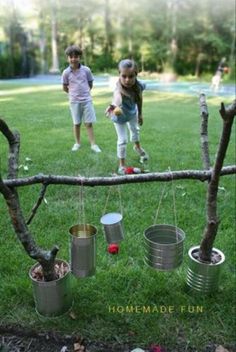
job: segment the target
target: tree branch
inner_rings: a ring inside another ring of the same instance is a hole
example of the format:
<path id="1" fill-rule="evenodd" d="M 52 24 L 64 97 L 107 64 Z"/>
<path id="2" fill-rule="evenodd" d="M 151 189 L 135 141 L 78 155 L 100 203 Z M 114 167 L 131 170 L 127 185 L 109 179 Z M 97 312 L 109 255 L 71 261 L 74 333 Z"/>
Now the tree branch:
<path id="1" fill-rule="evenodd" d="M 40 205 L 45 195 L 47 187 L 47 184 L 43 184 L 40 192 L 39 197 L 36 203 L 32 209 L 31 214 L 29 218 L 26 223 L 28 225 L 30 224 L 36 213 L 38 208 Z"/>
<path id="2" fill-rule="evenodd" d="M 236 99 L 233 104 L 232 104 L 226 109 L 222 102 L 220 112 L 223 122 L 223 128 L 220 140 L 216 157 L 215 163 L 212 170 L 212 176 L 210 181 L 208 185 L 207 200 L 207 224 L 204 231 L 203 238 L 200 245 L 200 250 L 199 254 L 202 261 L 209 262 L 211 261 L 211 254 L 213 245 L 218 228 L 219 223 L 219 219 L 217 215 L 217 196 L 220 176 L 224 160 L 228 146 L 230 138 L 233 121 L 236 114 Z"/>
<path id="3" fill-rule="evenodd" d="M 6 202 L 11 220 L 16 234 L 28 255 L 33 259 L 37 260 L 42 266 L 45 281 L 50 281 L 56 278 L 56 275 L 54 269 L 54 264 L 56 255 L 59 249 L 57 246 L 54 246 L 51 251 L 46 251 L 37 246 L 30 232 L 29 231 L 22 212 L 19 199 L 18 194 L 14 186 L 7 186 L 5 182 L 2 180 L 1 173 L 0 176 L 0 192 L 3 196 Z M 20 136 L 18 132 L 12 133 L 4 120 L 0 119 L 0 130 L 6 138 L 8 142 L 9 147 L 8 170 L 8 178 L 13 178 L 17 177 L 18 167 L 18 163 L 20 143 Z"/>
<path id="4" fill-rule="evenodd" d="M 42 265 L 45 279 L 46 281 L 50 281 L 55 278 L 54 273 L 54 262 L 56 254 L 59 250 L 57 246 L 54 246 L 51 251 L 46 251 L 37 246 L 31 234 L 28 229 L 23 216 L 18 198 L 17 193 L 5 185 L 0 174 L 0 193 L 2 193 L 5 199 L 15 232 L 17 236 L 24 248 L 27 253 L 31 258 L 36 260 Z"/>
<path id="5" fill-rule="evenodd" d="M 202 155 L 203 165 L 204 169 L 209 170 L 210 168 L 209 146 L 208 139 L 208 110 L 205 97 L 205 94 L 200 94 L 200 103 L 201 123 L 201 133 L 200 131 L 201 139 L 201 145 Z"/>
<path id="6" fill-rule="evenodd" d="M 17 178 L 18 168 L 19 151 L 20 147 L 20 136 L 18 132 L 16 130 L 14 133 L 10 130 L 8 126 L 4 120 L 0 119 L 0 130 L 2 133 L 6 138 L 8 142 L 9 147 L 8 168 L 8 178 Z"/>
<path id="7" fill-rule="evenodd" d="M 18 187 L 31 185 L 36 184 L 66 185 L 74 185 L 80 186 L 80 185 L 93 187 L 94 186 L 100 186 L 117 185 L 133 183 L 137 183 L 154 182 L 158 181 L 163 182 L 168 182 L 173 180 L 188 179 L 203 181 L 210 180 L 212 174 L 211 170 L 179 170 L 181 171 L 161 172 L 156 172 L 143 174 L 129 175 L 120 176 L 100 177 L 63 176 L 55 175 L 49 175 L 39 174 L 34 176 L 9 180 L 3 180 L 4 184 L 10 187 Z M 221 176 L 230 175 L 236 173 L 236 165 L 230 165 L 223 168 L 220 173 Z"/>

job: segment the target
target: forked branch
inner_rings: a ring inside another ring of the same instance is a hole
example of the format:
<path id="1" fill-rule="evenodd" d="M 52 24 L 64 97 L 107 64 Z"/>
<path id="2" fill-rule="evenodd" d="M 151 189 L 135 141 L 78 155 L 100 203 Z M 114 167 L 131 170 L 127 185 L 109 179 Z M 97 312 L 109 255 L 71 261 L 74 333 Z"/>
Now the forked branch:
<path id="1" fill-rule="evenodd" d="M 201 261 L 210 262 L 211 260 L 211 256 L 213 245 L 217 232 L 219 223 L 219 219 L 217 213 L 217 196 L 219 184 L 220 176 L 223 165 L 224 160 L 230 139 L 233 122 L 234 118 L 236 115 L 236 100 L 227 109 L 222 102 L 221 106 L 220 113 L 223 123 L 223 127 L 221 136 L 216 157 L 215 163 L 212 170 L 212 175 L 210 181 L 208 185 L 207 200 L 207 223 L 203 234 L 203 238 L 200 245 L 200 253 L 199 253 Z"/>
<path id="2" fill-rule="evenodd" d="M 50 281 L 56 278 L 54 270 L 54 263 L 56 255 L 59 249 L 57 246 L 54 246 L 51 251 L 47 251 L 42 249 L 37 246 L 26 224 L 24 217 L 22 213 L 19 199 L 18 194 L 15 188 L 7 186 L 3 180 L 0 173 L 0 192 L 3 196 L 6 202 L 12 223 L 16 234 L 28 255 L 33 259 L 37 260 L 42 266 L 45 281 Z M 8 174 L 8 178 L 17 177 L 20 140 L 19 133 L 15 132 L 16 133 L 11 132 L 6 123 L 0 118 L 0 130 L 6 138 L 8 142 L 9 148 Z"/>

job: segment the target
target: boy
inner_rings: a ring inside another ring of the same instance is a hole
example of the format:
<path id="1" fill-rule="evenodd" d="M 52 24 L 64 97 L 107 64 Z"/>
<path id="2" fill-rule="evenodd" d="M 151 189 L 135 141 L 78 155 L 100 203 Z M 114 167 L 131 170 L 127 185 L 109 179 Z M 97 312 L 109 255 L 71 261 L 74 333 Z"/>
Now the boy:
<path id="1" fill-rule="evenodd" d="M 69 64 L 69 67 L 64 70 L 62 74 L 62 78 L 63 90 L 69 95 L 70 109 L 73 122 L 74 126 L 73 125 L 75 139 L 75 143 L 72 148 L 72 151 L 76 151 L 81 147 L 80 140 L 80 136 L 81 124 L 83 120 L 87 130 L 89 141 L 91 145 L 92 150 L 97 153 L 101 152 L 101 149 L 95 143 L 95 139 L 93 129 L 93 124 L 96 120 L 96 117 L 94 109 L 90 92 L 93 86 L 93 77 L 91 71 L 88 67 L 81 64 L 80 61 L 82 54 L 82 50 L 78 47 L 74 45 L 68 47 L 65 51 Z"/>

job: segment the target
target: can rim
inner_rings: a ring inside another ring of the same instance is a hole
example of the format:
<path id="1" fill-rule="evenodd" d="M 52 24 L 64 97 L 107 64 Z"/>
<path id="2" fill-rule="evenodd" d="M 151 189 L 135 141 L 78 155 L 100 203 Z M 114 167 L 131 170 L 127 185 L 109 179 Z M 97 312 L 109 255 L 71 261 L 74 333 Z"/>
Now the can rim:
<path id="1" fill-rule="evenodd" d="M 194 246 L 189 249 L 188 251 L 188 255 L 191 260 L 199 264 L 199 265 L 206 266 L 216 266 L 220 265 L 225 262 L 225 257 L 224 253 L 220 250 L 214 247 L 213 246 L 212 251 L 214 251 L 220 255 L 221 257 L 220 261 L 216 263 L 205 263 L 200 261 L 192 256 L 192 252 L 200 248 L 199 244 L 198 246 Z"/>
<path id="2" fill-rule="evenodd" d="M 112 212 L 114 213 L 108 213 L 102 216 L 100 220 L 100 222 L 104 225 L 113 225 L 121 221 L 123 217 L 122 216 L 120 213 Z M 113 220 L 112 218 L 113 216 Z"/>
<path id="3" fill-rule="evenodd" d="M 61 280 L 61 281 L 67 277 L 65 276 L 67 276 L 71 273 L 71 269 L 70 264 L 66 261 L 62 259 L 57 259 L 56 258 L 55 263 L 63 263 L 67 265 L 68 266 L 68 270 L 63 277 L 60 277 L 55 280 L 49 281 L 40 281 L 34 278 L 33 279 L 32 273 L 34 269 L 38 266 L 41 266 L 41 264 L 37 262 L 30 268 L 29 272 L 29 276 L 32 281 L 37 283 L 40 286 L 54 286 L 55 284 L 56 283 Z"/>
<path id="4" fill-rule="evenodd" d="M 164 247 L 167 246 L 167 247 L 170 246 L 176 245 L 181 243 L 184 242 L 185 238 L 185 232 L 177 226 L 165 224 L 156 224 L 158 225 L 153 225 L 147 228 L 144 232 L 144 238 L 146 242 L 152 244 L 156 245 L 158 244 Z M 175 228 L 175 232 L 173 233 L 177 234 L 178 239 L 176 242 L 170 243 L 163 243 L 149 239 L 148 237 L 148 233 L 147 232 L 152 229 L 154 229 L 154 228 L 158 229 L 158 228 L 162 229 L 161 228 L 170 232 L 174 230 Z M 166 226 L 166 229 L 165 228 Z"/>

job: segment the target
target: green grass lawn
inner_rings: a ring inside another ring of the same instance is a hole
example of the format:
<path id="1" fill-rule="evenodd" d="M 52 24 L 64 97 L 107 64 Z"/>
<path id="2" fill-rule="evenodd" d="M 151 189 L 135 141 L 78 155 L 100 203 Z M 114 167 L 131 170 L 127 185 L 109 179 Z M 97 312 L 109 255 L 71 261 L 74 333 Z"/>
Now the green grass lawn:
<path id="1" fill-rule="evenodd" d="M 200 243 L 206 219 L 205 208 L 206 184 L 198 181 L 174 181 L 178 226 L 184 230 L 186 236 L 183 265 L 172 272 L 162 272 L 146 267 L 143 260 L 144 253 L 143 232 L 153 223 L 164 183 L 131 184 L 113 187 L 106 211 L 120 211 L 119 193 L 120 191 L 124 217 L 125 239 L 121 244 L 119 256 L 108 255 L 100 221 L 109 191 L 107 187 L 84 188 L 84 196 L 86 222 L 98 227 L 96 276 L 83 279 L 72 278 L 75 320 L 68 315 L 55 319 L 40 318 L 35 312 L 31 285 L 28 275 L 29 269 L 34 262 L 26 255 L 13 230 L 4 200 L 0 197 L 0 246 L 1 250 L 0 263 L 0 309 L 1 325 L 16 325 L 39 330 L 57 330 L 63 333 L 78 333 L 92 340 L 113 341 L 143 347 L 155 343 L 165 346 L 172 352 L 177 345 L 184 351 L 190 351 L 190 346 L 200 352 L 210 342 L 227 346 L 235 343 L 235 236 L 234 232 L 235 198 L 235 176 L 225 176 L 221 178 L 218 200 L 218 210 L 221 220 L 215 245 L 225 253 L 226 260 L 221 277 L 219 292 L 210 296 L 192 295 L 186 290 L 185 281 L 187 266 L 187 253 L 189 248 Z M 21 137 L 20 164 L 29 166 L 28 172 L 22 166 L 19 171 L 19 178 L 40 173 L 59 175 L 108 176 L 117 170 L 116 149 L 116 137 L 113 125 L 104 115 L 104 111 L 111 99 L 111 91 L 101 88 L 92 90 L 98 122 L 95 126 L 96 141 L 103 151 L 98 155 L 90 150 L 85 129 L 82 129 L 82 148 L 73 154 L 71 148 L 73 144 L 72 125 L 66 94 L 57 86 L 28 86 L 10 84 L 0 84 L 1 115 L 12 129 L 20 130 Z M 144 96 L 144 124 L 141 128 L 141 142 L 151 157 L 147 167 L 152 171 L 165 172 L 169 167 L 173 170 L 202 169 L 200 141 L 200 117 L 198 97 L 147 91 Z M 81 221 L 79 201 L 79 186 L 52 186 L 47 189 L 46 198 L 47 204 L 43 202 L 29 228 L 39 245 L 49 249 L 56 243 L 60 248 L 58 257 L 69 261 L 69 227 Z M 216 152 L 222 124 L 218 111 L 222 98 L 208 98 L 210 155 L 212 162 Z M 172 185 L 167 184 L 157 223 L 174 224 Z M 40 185 L 18 188 L 22 208 L 27 219 L 39 195 Z M 0 134 L 0 172 L 6 178 L 7 164 L 7 145 L 4 137 Z M 235 132 L 234 128 L 224 165 L 235 164 Z M 125 307 L 156 307 L 163 311 L 145 312 L 128 312 Z M 139 166 L 137 157 L 129 143 L 127 165 Z M 225 104 L 232 103 L 229 99 L 224 99 Z M 25 158 L 30 158 L 32 162 L 27 162 Z"/>

